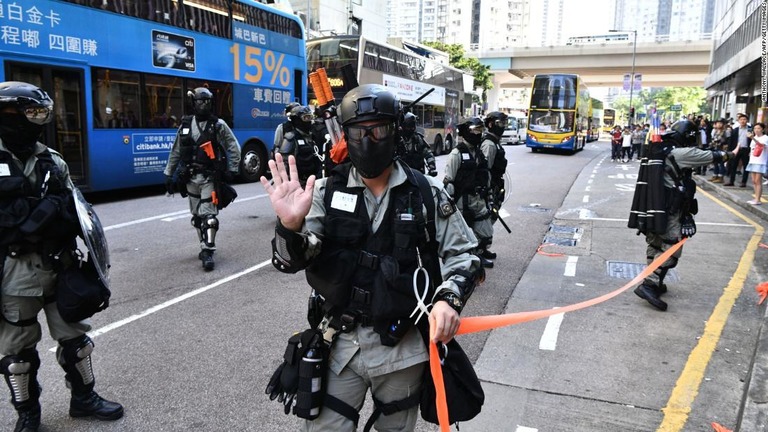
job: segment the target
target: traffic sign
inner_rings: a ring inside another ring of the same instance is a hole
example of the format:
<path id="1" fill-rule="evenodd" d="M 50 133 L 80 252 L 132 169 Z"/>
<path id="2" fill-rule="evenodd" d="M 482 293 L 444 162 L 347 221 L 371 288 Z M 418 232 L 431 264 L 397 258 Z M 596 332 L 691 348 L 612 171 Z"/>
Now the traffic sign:
<path id="1" fill-rule="evenodd" d="M 671 111 L 682 111 L 682 104 L 673 104 L 675 105 L 671 105 L 669 109 Z"/>

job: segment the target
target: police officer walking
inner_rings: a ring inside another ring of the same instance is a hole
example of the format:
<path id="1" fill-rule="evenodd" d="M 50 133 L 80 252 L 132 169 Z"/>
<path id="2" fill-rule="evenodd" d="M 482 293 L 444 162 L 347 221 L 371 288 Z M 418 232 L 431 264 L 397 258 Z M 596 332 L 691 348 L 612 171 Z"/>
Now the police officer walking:
<path id="1" fill-rule="evenodd" d="M 629 228 L 635 228 L 646 236 L 647 250 L 646 257 L 649 264 L 684 237 L 691 237 L 697 232 L 693 216 L 699 211 L 695 197 L 696 185 L 692 178 L 693 169 L 713 163 L 719 164 L 733 157 L 733 153 L 717 149 L 705 150 L 696 147 L 699 127 L 690 120 L 681 120 L 672 125 L 671 130 L 662 136 L 661 143 L 651 142 L 648 153 L 642 160 L 628 224 Z M 675 268 L 682 253 L 681 247 L 637 287 L 634 293 L 661 311 L 666 311 L 668 306 L 660 297 L 668 291 L 664 279 L 670 269 Z"/>
<path id="2" fill-rule="evenodd" d="M 433 305 L 427 316 L 435 331 L 434 340 L 444 342 L 451 340 L 458 329 L 459 313 L 481 276 L 482 269 L 477 258 L 469 253 L 477 244 L 474 236 L 450 202 L 439 183 L 408 168 L 394 157 L 398 136 L 399 100 L 383 86 L 370 84 L 356 87 L 343 98 L 339 110 L 351 161 L 337 166 L 329 177 L 315 182 L 314 176 L 309 177 L 305 188 L 300 187 L 295 157 L 289 157 L 289 170 L 285 170 L 280 156 L 272 164 L 274 186 L 262 179 L 278 218 L 273 248 L 273 263 L 278 270 L 291 273 L 306 269 L 307 281 L 325 300 L 322 309 L 332 328 L 338 331 L 333 338 L 328 361 L 329 372 L 319 374 L 326 380 L 324 406 L 303 425 L 306 431 L 353 431 L 369 387 L 377 407 L 406 399 L 411 401 L 375 419 L 376 430 L 413 431 L 417 417 L 417 401 L 428 355 L 424 342 L 413 322 L 421 313 L 419 298 Z M 428 271 L 430 282 L 420 277 L 420 286 L 413 287 L 414 272 Z M 426 326 L 426 316 L 418 324 Z"/>
<path id="3" fill-rule="evenodd" d="M 213 114 L 213 95 L 206 87 L 199 87 L 188 93 L 188 97 L 193 109 L 194 115 L 183 117 L 164 172 L 166 179 L 166 188 L 169 194 L 173 194 L 177 189 L 183 197 L 188 196 L 192 215 L 191 223 L 197 232 L 201 250 L 197 256 L 202 262 L 202 267 L 207 271 L 213 270 L 215 266 L 214 255 L 216 234 L 219 228 L 218 213 L 218 199 L 222 197 L 220 192 L 216 192 L 220 182 L 231 183 L 237 175 L 241 156 L 239 143 L 228 125 Z"/>
<path id="4" fill-rule="evenodd" d="M 467 224 L 471 227 L 479 242 L 478 246 L 474 253 L 480 257 L 483 267 L 492 268 L 495 264 L 488 259 L 486 247 L 491 243 L 493 232 L 490 210 L 486 198 L 490 183 L 489 166 L 485 155 L 481 150 L 485 128 L 479 117 L 473 117 L 458 125 L 458 134 L 462 139 L 448 155 L 443 182 L 447 191 L 456 203 Z"/>
<path id="5" fill-rule="evenodd" d="M 508 125 L 508 117 L 506 113 L 495 111 L 487 114 L 484 120 L 484 124 L 486 129 L 481 146 L 481 150 L 485 156 L 489 166 L 490 174 L 490 188 L 488 189 L 486 198 L 491 212 L 491 223 L 495 223 L 499 216 L 498 212 L 504 202 L 506 191 L 504 182 L 504 178 L 508 162 L 505 156 L 505 151 L 500 143 L 500 139 L 504 131 Z M 480 246 L 483 251 L 481 256 L 486 259 L 495 259 L 497 254 L 489 250 L 492 243 L 492 231 L 491 237 L 481 242 Z"/>
<path id="6" fill-rule="evenodd" d="M 396 153 L 399 158 L 410 167 L 422 173 L 426 173 L 434 178 L 437 174 L 435 162 L 435 157 L 421 134 L 416 131 L 416 122 L 417 118 L 414 114 L 409 112 L 404 115 L 400 128 L 400 141 L 398 144 Z M 425 164 L 428 170 L 429 171 L 425 171 Z"/>
<path id="7" fill-rule="evenodd" d="M 56 358 L 63 369 L 71 394 L 69 414 L 73 417 L 92 416 L 101 420 L 115 420 L 123 417 L 123 406 L 104 399 L 93 390 L 95 382 L 91 362 L 94 344 L 86 334 L 91 328 L 89 321 L 66 322 L 59 313 L 55 302 L 57 274 L 75 261 L 69 253 L 76 249 L 75 239 L 80 230 L 73 202 L 73 187 L 67 166 L 60 154 L 36 141 L 53 117 L 53 102 L 43 90 L 31 84 L 19 82 L 2 82 L 0 86 L 0 276 L 2 298 L 0 326 L 0 369 L 11 392 L 11 401 L 19 415 L 14 432 L 30 432 L 38 430 L 41 420 L 40 394 L 41 388 L 37 380 L 40 358 L 35 346 L 41 339 L 41 327 L 37 317 L 40 311 L 44 310 L 51 335 L 58 343 Z"/>
<path id="8" fill-rule="evenodd" d="M 285 121 L 281 123 L 276 127 L 272 150 L 271 159 L 274 159 L 274 153 L 275 155 L 283 142 L 284 134 L 292 130 L 292 126 L 288 118 L 289 114 L 293 108 L 301 105 L 297 102 L 292 102 L 287 104 L 285 108 L 284 113 L 286 117 Z"/>
<path id="9" fill-rule="evenodd" d="M 291 131 L 284 134 L 283 142 L 278 151 L 287 167 L 288 155 L 295 155 L 300 184 L 304 186 L 310 176 L 320 177 L 322 172 L 322 164 L 320 150 L 314 140 L 312 133 L 312 128 L 314 117 L 313 110 L 307 106 L 295 106 L 288 115 L 289 121 L 292 126 Z"/>

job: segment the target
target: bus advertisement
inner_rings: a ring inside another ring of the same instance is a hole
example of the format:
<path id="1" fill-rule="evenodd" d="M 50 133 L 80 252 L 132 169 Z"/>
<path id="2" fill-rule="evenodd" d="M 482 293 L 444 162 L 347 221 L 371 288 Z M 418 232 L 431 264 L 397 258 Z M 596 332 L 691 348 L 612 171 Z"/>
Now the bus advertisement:
<path id="1" fill-rule="evenodd" d="M 410 110 L 418 117 L 417 130 L 425 135 L 425 139 L 436 155 L 451 151 L 456 141 L 456 126 L 465 108 L 470 106 L 465 99 L 464 84 L 464 73 L 460 70 L 441 63 L 435 60 L 393 45 L 370 41 L 360 36 L 332 36 L 307 41 L 307 54 L 308 70 L 312 71 L 324 67 L 337 103 L 351 87 L 344 81 L 342 69 L 345 65 L 351 65 L 356 72 L 356 78 L 359 84 L 380 84 L 388 87 L 404 102 L 412 102 L 432 88 L 433 92 Z M 308 98 L 311 104 L 316 99 L 309 88 Z"/>
<path id="2" fill-rule="evenodd" d="M 572 153 L 584 148 L 589 132 L 591 118 L 589 91 L 578 75 L 566 74 L 547 74 L 545 75 L 536 75 L 533 80 L 529 109 L 529 115 L 526 144 L 534 152 L 543 149 L 558 149 L 567 150 Z"/>
<path id="3" fill-rule="evenodd" d="M 198 0 L 187 2 L 168 0 L 127 2 L 115 0 L 90 1 L 78 0 L 25 0 L 0 3 L 0 63 L 0 81 L 25 81 L 43 88 L 54 100 L 55 121 L 44 133 L 42 141 L 65 157 L 76 185 L 87 191 L 99 191 L 159 184 L 163 182 L 163 171 L 182 116 L 191 113 L 184 96 L 195 87 L 207 86 L 214 95 L 215 114 L 229 123 L 242 147 L 241 180 L 255 181 L 266 172 L 267 155 L 272 146 L 275 127 L 283 120 L 284 107 L 289 101 L 306 101 L 306 63 L 303 25 L 296 17 L 250 0 Z"/>
<path id="4" fill-rule="evenodd" d="M 610 133 L 614 127 L 615 123 L 615 110 L 613 109 L 607 108 L 603 110 L 603 132 Z"/>

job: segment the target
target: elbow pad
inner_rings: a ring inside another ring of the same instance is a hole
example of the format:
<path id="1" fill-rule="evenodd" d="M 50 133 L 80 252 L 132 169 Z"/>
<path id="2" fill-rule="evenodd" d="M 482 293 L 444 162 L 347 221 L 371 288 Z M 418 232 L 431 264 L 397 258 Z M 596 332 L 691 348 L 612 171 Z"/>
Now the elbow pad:
<path id="1" fill-rule="evenodd" d="M 459 270 L 454 271 L 448 279 L 449 279 L 457 285 L 459 289 L 463 303 L 466 304 L 473 293 L 476 286 L 485 280 L 485 270 L 483 266 L 479 266 L 479 268 L 474 272 Z M 452 276 L 460 276 L 455 278 Z"/>
<path id="2" fill-rule="evenodd" d="M 278 270 L 285 273 L 295 273 L 307 267 L 308 263 L 305 257 L 306 243 L 306 239 L 297 233 L 287 229 L 278 221 L 276 225 L 275 236 L 272 242 L 273 257 L 272 260 L 273 266 Z"/>

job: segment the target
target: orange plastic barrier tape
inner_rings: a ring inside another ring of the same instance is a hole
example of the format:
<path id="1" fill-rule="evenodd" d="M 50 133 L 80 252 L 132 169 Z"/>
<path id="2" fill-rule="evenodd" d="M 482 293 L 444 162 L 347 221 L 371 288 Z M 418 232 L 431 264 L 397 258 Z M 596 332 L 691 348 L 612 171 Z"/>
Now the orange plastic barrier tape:
<path id="1" fill-rule="evenodd" d="M 557 257 L 564 256 L 564 254 L 560 253 L 552 253 L 544 252 L 543 249 L 546 246 L 554 246 L 554 244 L 550 243 L 545 243 L 540 245 L 537 249 L 537 253 L 546 256 L 553 257 Z"/>
<path id="2" fill-rule="evenodd" d="M 763 282 L 765 283 L 758 284 L 756 287 L 756 292 L 760 295 L 760 299 L 758 303 L 759 305 L 762 304 L 768 295 L 768 282 Z"/>
<path id="3" fill-rule="evenodd" d="M 767 245 L 763 243 L 759 243 L 759 247 L 764 248 L 768 248 L 768 245 Z"/>
<path id="4" fill-rule="evenodd" d="M 461 318 L 460 326 L 457 335 L 489 330 L 510 325 L 532 321 L 558 314 L 574 311 L 598 304 L 617 296 L 640 282 L 648 276 L 680 249 L 688 239 L 684 238 L 666 251 L 656 259 L 634 278 L 617 290 L 589 300 L 571 305 L 553 309 L 513 313 L 501 315 L 470 317 Z M 436 388 L 436 404 L 439 423 L 441 432 L 450 432 L 448 421 L 449 417 L 441 369 L 436 347 L 434 342 L 430 341 L 430 368 Z"/>
<path id="5" fill-rule="evenodd" d="M 711 424 L 715 432 L 732 432 L 732 430 L 726 428 L 718 423 L 714 422 L 711 423 L 713 424 Z"/>
<path id="6" fill-rule="evenodd" d="M 341 140 L 332 147 L 330 151 L 331 158 L 334 163 L 339 164 L 343 162 L 347 158 L 348 154 L 347 144 L 343 134 Z"/>

